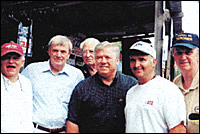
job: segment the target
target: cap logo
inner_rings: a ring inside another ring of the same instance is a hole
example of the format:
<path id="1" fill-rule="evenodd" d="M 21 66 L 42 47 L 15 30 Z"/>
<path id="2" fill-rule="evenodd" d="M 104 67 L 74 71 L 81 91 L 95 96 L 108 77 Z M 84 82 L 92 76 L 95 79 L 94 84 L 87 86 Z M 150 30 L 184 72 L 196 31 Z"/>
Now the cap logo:
<path id="1" fill-rule="evenodd" d="M 11 45 L 7 45 L 6 48 L 17 48 L 17 46 L 13 44 L 9 44 Z"/>
<path id="2" fill-rule="evenodd" d="M 192 41 L 193 40 L 192 35 L 181 34 L 177 36 L 176 40 L 185 40 Z"/>
<path id="3" fill-rule="evenodd" d="M 135 44 L 135 46 L 143 46 L 143 44 L 142 43 L 139 43 Z M 154 47 L 150 44 L 149 43 L 150 47 Z"/>
<path id="4" fill-rule="evenodd" d="M 199 113 L 199 106 L 195 106 L 197 107 L 194 107 L 194 111 L 197 113 Z"/>
<path id="5" fill-rule="evenodd" d="M 144 44 L 138 43 L 134 46 L 142 46 Z"/>
<path id="6" fill-rule="evenodd" d="M 148 101 L 147 104 L 152 105 L 153 105 L 153 101 Z"/>

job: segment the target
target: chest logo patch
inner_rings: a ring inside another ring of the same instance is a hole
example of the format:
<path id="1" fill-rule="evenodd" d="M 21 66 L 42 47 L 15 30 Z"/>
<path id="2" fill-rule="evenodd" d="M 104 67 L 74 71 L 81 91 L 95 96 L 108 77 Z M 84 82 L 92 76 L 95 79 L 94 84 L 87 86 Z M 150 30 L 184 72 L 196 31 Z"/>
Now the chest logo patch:
<path id="1" fill-rule="evenodd" d="M 199 113 L 199 106 L 195 106 L 197 107 L 194 107 L 194 111 L 197 113 Z"/>
<path id="2" fill-rule="evenodd" d="M 147 104 L 152 105 L 153 105 L 153 101 L 148 101 Z"/>

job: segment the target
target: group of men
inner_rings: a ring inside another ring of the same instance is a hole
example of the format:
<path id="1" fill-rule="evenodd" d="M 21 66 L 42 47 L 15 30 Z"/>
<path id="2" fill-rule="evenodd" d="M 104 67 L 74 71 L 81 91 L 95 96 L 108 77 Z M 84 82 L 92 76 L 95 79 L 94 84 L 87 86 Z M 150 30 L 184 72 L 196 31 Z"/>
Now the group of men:
<path id="1" fill-rule="evenodd" d="M 94 38 L 89 38 L 85 40 L 80 44 L 83 60 L 85 64 L 83 67 L 75 67 L 65 63 L 69 57 L 72 51 L 72 42 L 65 36 L 59 35 L 52 37 L 48 44 L 48 53 L 51 58 L 47 61 L 29 64 L 20 74 L 20 69 L 24 63 L 24 56 L 23 51 L 19 44 L 12 42 L 1 45 L 1 132 L 23 132 L 46 133 L 56 132 L 79 133 L 154 133 L 165 133 L 169 132 L 174 133 L 199 132 L 199 119 L 192 119 L 191 117 L 199 116 L 199 39 L 196 34 L 188 33 L 182 33 L 174 36 L 172 46 L 174 59 L 179 69 L 181 70 L 181 74 L 175 78 L 173 83 L 166 79 L 161 77 L 155 73 L 155 67 L 157 63 L 156 56 L 156 52 L 151 43 L 140 41 L 133 44 L 129 50 L 130 67 L 136 78 L 124 74 L 117 71 L 117 67 L 120 61 L 120 48 L 116 45 L 107 41 L 101 42 Z"/>

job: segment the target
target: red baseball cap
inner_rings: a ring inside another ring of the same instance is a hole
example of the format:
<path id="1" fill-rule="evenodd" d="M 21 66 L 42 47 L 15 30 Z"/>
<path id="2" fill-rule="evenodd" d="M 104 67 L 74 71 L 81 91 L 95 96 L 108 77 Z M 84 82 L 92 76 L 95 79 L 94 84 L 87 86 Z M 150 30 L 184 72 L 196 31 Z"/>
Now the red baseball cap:
<path id="1" fill-rule="evenodd" d="M 18 44 L 11 41 L 10 43 L 6 43 L 1 46 L 1 57 L 8 53 L 14 52 L 20 54 L 22 57 L 24 55 L 22 47 Z"/>

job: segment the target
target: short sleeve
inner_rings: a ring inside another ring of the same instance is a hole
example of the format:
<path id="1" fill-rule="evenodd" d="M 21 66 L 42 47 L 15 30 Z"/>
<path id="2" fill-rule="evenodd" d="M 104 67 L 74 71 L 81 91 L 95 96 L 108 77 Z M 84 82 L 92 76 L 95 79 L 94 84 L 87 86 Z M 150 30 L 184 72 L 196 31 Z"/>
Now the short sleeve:
<path id="1" fill-rule="evenodd" d="M 184 125 L 186 126 L 186 109 L 184 99 L 184 97 L 181 92 L 176 85 L 172 84 L 174 85 L 168 87 L 169 91 L 166 93 L 167 97 L 165 97 L 164 112 L 165 119 L 167 124 L 169 128 L 170 129 L 171 129 L 178 125 L 183 121 L 184 121 Z"/>

